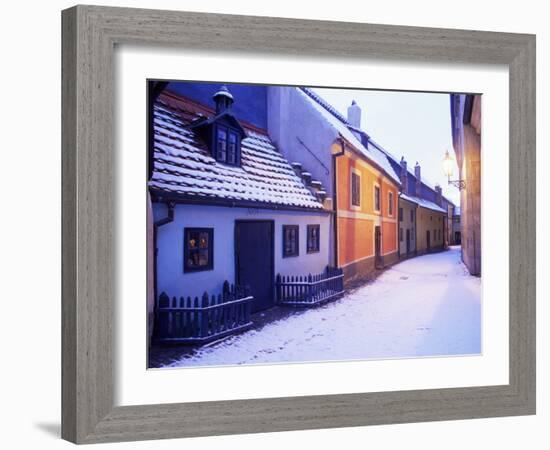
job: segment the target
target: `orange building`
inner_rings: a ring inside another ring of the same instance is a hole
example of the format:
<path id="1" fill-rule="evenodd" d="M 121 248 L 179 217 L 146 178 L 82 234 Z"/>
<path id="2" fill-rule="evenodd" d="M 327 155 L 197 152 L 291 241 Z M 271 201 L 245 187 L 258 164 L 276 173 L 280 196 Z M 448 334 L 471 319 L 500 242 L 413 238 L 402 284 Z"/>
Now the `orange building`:
<path id="1" fill-rule="evenodd" d="M 335 158 L 337 259 L 338 267 L 343 268 L 347 280 L 366 277 L 376 268 L 382 268 L 398 259 L 397 229 L 397 207 L 399 184 L 387 174 L 385 170 L 367 157 L 364 152 L 342 139 L 341 145 L 333 145 L 333 154 Z"/>
<path id="2" fill-rule="evenodd" d="M 398 260 L 398 199 L 400 180 L 383 150 L 360 128 L 361 109 L 355 102 L 349 107 L 346 118 L 312 89 L 275 86 L 268 88 L 269 115 L 268 120 L 270 136 L 293 165 L 296 171 L 322 183 L 326 191 L 325 208 L 332 210 L 333 216 L 330 238 L 331 264 L 343 269 L 346 283 L 355 280 L 370 278 L 374 270 Z"/>

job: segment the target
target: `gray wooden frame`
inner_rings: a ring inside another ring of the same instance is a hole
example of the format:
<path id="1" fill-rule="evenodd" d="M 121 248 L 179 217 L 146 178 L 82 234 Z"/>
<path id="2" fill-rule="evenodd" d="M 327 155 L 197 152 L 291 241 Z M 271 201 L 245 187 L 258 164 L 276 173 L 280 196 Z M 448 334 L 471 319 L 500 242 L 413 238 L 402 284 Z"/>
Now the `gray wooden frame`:
<path id="1" fill-rule="evenodd" d="M 62 437 L 78 443 L 168 438 L 382 424 L 530 414 L 535 414 L 535 39 L 533 35 L 257 17 L 86 6 L 77 6 L 62 12 L 62 202 L 63 206 L 62 257 Z M 113 407 L 113 386 L 114 230 L 114 211 L 113 48 L 120 43 L 172 46 L 196 49 L 259 52 L 338 58 L 376 57 L 420 61 L 447 61 L 508 65 L 510 77 L 510 299 L 509 384 L 497 386 L 226 401 Z"/>

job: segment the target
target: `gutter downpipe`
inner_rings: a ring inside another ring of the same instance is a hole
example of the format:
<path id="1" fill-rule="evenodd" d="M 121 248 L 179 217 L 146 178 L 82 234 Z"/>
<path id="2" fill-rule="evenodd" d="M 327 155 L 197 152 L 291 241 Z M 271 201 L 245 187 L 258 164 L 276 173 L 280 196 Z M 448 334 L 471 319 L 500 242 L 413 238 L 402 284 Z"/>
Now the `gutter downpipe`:
<path id="1" fill-rule="evenodd" d="M 337 199 L 338 195 L 337 182 L 337 172 L 336 159 L 340 156 L 345 155 L 345 143 L 342 137 L 340 137 L 336 140 L 340 143 L 341 148 L 340 152 L 332 154 L 333 178 L 333 194 L 334 202 L 333 200 L 334 222 L 334 260 L 334 266 L 338 268 L 338 260 L 339 262 L 338 253 L 338 204 Z"/>
<path id="2" fill-rule="evenodd" d="M 173 221 L 174 217 L 175 202 L 167 202 L 168 212 L 167 216 L 154 222 L 153 227 L 154 265 L 153 269 L 154 273 L 154 303 L 157 307 L 158 296 L 157 287 L 157 265 L 158 255 L 157 238 L 158 228 Z"/>

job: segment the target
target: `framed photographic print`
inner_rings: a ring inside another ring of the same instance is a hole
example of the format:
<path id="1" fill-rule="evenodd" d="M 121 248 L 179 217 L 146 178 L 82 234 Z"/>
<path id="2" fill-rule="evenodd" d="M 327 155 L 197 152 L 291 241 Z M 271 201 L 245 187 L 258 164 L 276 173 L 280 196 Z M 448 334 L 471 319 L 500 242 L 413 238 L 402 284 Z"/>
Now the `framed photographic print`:
<path id="1" fill-rule="evenodd" d="M 63 11 L 63 438 L 81 443 L 261 432 L 528 414 L 535 413 L 535 37 L 528 35 L 85 6 Z"/>

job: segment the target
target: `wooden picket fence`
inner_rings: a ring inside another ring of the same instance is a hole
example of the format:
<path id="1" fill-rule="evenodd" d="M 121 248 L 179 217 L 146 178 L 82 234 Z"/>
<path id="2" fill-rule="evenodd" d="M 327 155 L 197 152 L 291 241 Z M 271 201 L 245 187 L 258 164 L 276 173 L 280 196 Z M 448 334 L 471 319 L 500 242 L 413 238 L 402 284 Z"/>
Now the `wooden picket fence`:
<path id="1" fill-rule="evenodd" d="M 154 342 L 161 343 L 188 344 L 203 344 L 244 330 L 252 326 L 251 315 L 251 309 L 253 298 L 248 292 L 247 288 L 231 285 L 225 280 L 222 293 L 217 295 L 210 295 L 206 292 L 200 297 L 175 297 L 171 298 L 164 292 L 158 297 L 155 312 Z"/>
<path id="2" fill-rule="evenodd" d="M 282 305 L 299 306 L 315 306 L 340 297 L 344 292 L 343 277 L 344 277 L 342 268 L 332 268 L 327 266 L 325 270 L 319 274 L 303 276 L 281 276 L 279 273 L 276 278 L 277 303 Z"/>

